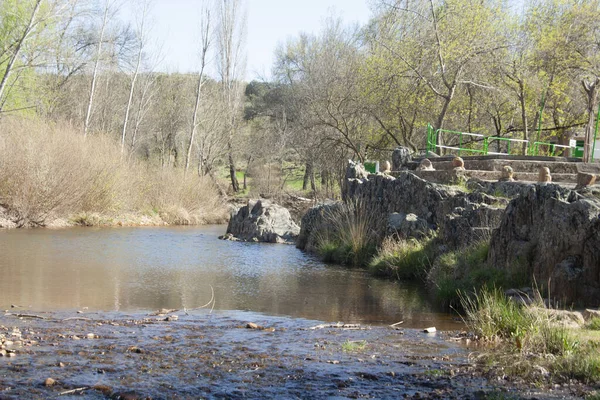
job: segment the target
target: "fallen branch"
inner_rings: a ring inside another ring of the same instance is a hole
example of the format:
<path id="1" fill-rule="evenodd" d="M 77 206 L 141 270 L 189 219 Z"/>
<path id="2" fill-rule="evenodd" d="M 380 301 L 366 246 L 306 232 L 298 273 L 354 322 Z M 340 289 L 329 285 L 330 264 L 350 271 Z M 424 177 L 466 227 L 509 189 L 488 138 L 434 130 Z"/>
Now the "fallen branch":
<path id="1" fill-rule="evenodd" d="M 323 329 L 332 328 L 346 330 L 352 330 L 369 329 L 365 327 L 363 327 L 359 324 L 348 324 L 338 323 L 336 324 L 324 324 L 318 325 L 310 328 L 308 328 L 312 330 L 319 329 Z"/>
<path id="2" fill-rule="evenodd" d="M 65 395 L 77 393 L 85 391 L 90 389 L 90 387 L 80 387 L 82 388 L 78 388 L 62 392 L 58 395 Z"/>
<path id="3" fill-rule="evenodd" d="M 389 325 L 391 327 L 396 327 L 396 326 L 401 324 L 405 321 L 399 321 L 399 322 Z"/>
<path id="4" fill-rule="evenodd" d="M 47 319 L 47 317 L 31 314 L 20 314 L 8 313 L 4 315 L 10 316 L 14 316 L 20 318 L 25 318 L 42 319 Z"/>
<path id="5" fill-rule="evenodd" d="M 61 320 L 63 321 L 76 320 L 91 321 L 91 319 L 90 318 L 82 317 L 69 317 Z"/>

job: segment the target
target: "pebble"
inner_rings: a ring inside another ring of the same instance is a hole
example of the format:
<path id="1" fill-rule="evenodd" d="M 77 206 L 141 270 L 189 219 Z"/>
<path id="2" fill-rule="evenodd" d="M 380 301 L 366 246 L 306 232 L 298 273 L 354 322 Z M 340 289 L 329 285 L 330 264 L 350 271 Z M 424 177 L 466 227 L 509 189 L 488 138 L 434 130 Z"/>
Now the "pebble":
<path id="1" fill-rule="evenodd" d="M 89 339 L 94 339 L 99 337 L 93 333 L 89 333 L 85 336 Z"/>
<path id="2" fill-rule="evenodd" d="M 54 386 L 56 382 L 54 379 L 49 377 L 44 382 L 44 386 L 49 387 Z"/>
<path id="3" fill-rule="evenodd" d="M 259 326 L 257 324 L 250 322 L 248 324 L 247 322 L 246 328 L 249 329 L 259 329 Z"/>
<path id="4" fill-rule="evenodd" d="M 178 320 L 178 316 L 176 315 L 170 315 L 172 316 L 168 316 L 163 320 L 168 321 L 176 321 Z"/>
<path id="5" fill-rule="evenodd" d="M 437 331 L 435 327 L 430 327 L 425 329 L 424 328 L 423 332 L 428 333 L 435 333 Z"/>

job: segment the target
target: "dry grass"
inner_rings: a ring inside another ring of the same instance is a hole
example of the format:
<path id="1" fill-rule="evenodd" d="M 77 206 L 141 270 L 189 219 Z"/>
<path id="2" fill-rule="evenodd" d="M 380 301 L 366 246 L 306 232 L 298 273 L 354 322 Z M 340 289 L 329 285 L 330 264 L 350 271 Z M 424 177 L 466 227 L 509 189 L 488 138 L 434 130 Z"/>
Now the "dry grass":
<path id="1" fill-rule="evenodd" d="M 148 164 L 136 161 L 129 163 L 123 161 L 118 147 L 112 139 L 102 136 L 94 136 L 84 139 L 79 131 L 65 124 L 50 124 L 39 121 L 14 118 L 0 121 L 0 205 L 7 209 L 8 217 L 19 226 L 44 226 L 54 219 L 71 217 L 77 223 L 88 225 L 98 223 L 109 224 L 115 217 L 125 214 L 136 214 L 142 216 L 157 214 L 167 223 L 191 224 L 222 221 L 226 213 L 213 186 L 208 180 L 192 176 L 184 179 L 181 170 L 151 168 Z M 95 216 L 89 220 L 84 216 Z"/>
<path id="2" fill-rule="evenodd" d="M 331 261 L 354 266 L 367 266 L 374 254 L 381 235 L 377 228 L 383 226 L 378 215 L 361 202 L 348 202 L 326 214 L 324 228 L 317 238 L 317 249 L 325 261 Z"/>

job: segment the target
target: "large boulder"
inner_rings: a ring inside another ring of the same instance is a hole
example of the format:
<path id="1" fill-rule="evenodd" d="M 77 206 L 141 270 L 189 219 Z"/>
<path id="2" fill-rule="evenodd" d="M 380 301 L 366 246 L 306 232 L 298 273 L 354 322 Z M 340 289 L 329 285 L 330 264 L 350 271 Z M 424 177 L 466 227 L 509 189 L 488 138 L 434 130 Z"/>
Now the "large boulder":
<path id="1" fill-rule="evenodd" d="M 600 215 L 600 200 L 592 195 L 586 197 L 557 185 L 531 185 L 525 194 L 511 201 L 504 214 L 499 227 L 493 232 L 488 260 L 493 267 L 513 271 L 517 269 L 535 279 L 539 286 L 546 287 L 550 296 L 566 305 L 570 304 L 596 306 L 600 304 Z"/>
<path id="2" fill-rule="evenodd" d="M 296 242 L 296 246 L 297 248 L 311 252 L 315 252 L 319 233 L 323 232 L 331 219 L 343 207 L 343 203 L 339 202 L 330 202 L 316 205 L 308 210 L 301 220 L 301 229 Z"/>
<path id="3" fill-rule="evenodd" d="M 222 237 L 224 239 L 245 241 L 293 244 L 301 229 L 294 222 L 288 210 L 283 207 L 266 200 L 249 200 L 248 204 L 238 209 L 232 210 L 230 220 L 227 229 L 227 234 Z"/>

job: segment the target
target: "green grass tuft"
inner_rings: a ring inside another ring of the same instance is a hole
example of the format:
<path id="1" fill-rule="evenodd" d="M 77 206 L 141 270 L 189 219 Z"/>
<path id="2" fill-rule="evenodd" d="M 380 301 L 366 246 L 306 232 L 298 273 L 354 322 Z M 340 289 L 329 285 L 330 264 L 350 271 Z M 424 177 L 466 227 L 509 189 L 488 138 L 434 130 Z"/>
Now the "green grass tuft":
<path id="1" fill-rule="evenodd" d="M 415 239 L 405 240 L 396 240 L 392 238 L 387 238 L 379 248 L 377 255 L 373 258 L 369 265 L 369 269 L 374 275 L 390 277 L 400 280 L 405 280 L 424 279 L 432 265 L 435 255 L 435 248 L 434 239 L 428 239 L 421 241 Z"/>

